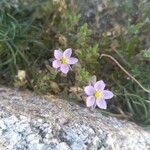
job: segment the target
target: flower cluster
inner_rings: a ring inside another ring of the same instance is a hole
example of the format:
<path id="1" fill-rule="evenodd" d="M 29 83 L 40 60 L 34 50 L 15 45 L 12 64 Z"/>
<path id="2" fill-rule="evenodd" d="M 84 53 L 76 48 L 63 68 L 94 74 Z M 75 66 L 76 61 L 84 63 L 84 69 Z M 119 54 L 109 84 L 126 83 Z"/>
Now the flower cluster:
<path id="1" fill-rule="evenodd" d="M 102 109 L 107 109 L 107 104 L 106 100 L 109 99 L 111 99 L 113 97 L 113 93 L 112 92 L 108 90 L 104 90 L 106 85 L 105 84 L 102 80 L 100 80 L 93 84 L 91 84 L 85 87 L 84 90 L 87 96 L 86 100 L 86 104 L 88 108 L 89 107 L 95 108 L 97 106 Z M 64 51 L 64 52 L 60 50 L 55 50 L 54 53 L 55 60 L 52 63 L 53 68 L 54 68 L 59 71 L 63 73 L 63 74 L 67 74 L 71 69 L 71 65 L 73 65 L 77 63 L 78 61 L 78 59 L 73 57 L 71 57 L 72 53 L 72 49 L 70 48 L 69 48 Z"/>

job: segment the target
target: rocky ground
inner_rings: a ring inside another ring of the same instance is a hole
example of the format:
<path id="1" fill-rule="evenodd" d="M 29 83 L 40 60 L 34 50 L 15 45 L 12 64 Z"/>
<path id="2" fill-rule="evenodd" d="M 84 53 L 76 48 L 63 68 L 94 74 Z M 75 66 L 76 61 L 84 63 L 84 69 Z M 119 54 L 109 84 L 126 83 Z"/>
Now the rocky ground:
<path id="1" fill-rule="evenodd" d="M 131 123 L 125 120 L 117 120 L 116 118 L 108 117 L 104 116 L 96 110 L 92 111 L 87 108 L 83 105 L 83 106 L 57 98 L 51 95 L 42 96 L 38 96 L 35 94 L 28 91 L 19 91 L 16 89 L 12 89 L 0 86 L 0 149 L 3 150 L 98 150 L 134 150 L 132 149 L 140 150 L 148 150 L 150 147 L 150 132 L 145 130 L 133 123 Z"/>

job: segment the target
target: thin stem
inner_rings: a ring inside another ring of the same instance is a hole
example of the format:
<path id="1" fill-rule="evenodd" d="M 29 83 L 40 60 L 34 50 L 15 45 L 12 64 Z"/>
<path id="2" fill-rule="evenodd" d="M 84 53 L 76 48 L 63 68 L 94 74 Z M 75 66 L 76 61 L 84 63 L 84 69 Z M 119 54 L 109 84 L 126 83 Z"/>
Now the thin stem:
<path id="1" fill-rule="evenodd" d="M 143 87 L 141 83 L 139 83 L 139 81 L 134 78 L 125 68 L 124 69 L 122 65 L 121 67 L 121 65 L 115 58 L 110 55 L 106 54 L 101 54 L 100 58 L 105 57 L 109 58 L 118 65 L 119 68 L 124 72 L 125 72 L 126 76 L 127 75 L 141 87 L 145 92 L 150 93 L 150 90 L 149 90 L 144 87 Z"/>

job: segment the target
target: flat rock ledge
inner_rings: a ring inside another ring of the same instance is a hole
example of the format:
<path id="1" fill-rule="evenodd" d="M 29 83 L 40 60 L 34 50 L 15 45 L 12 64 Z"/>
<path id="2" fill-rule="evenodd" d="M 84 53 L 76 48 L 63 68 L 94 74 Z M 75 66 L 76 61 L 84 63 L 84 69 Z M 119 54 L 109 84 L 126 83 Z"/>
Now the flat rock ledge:
<path id="1" fill-rule="evenodd" d="M 38 96 L 34 93 L 27 91 L 19 91 L 16 89 L 12 89 L 0 86 L 0 150 L 150 150 L 150 132 L 145 130 L 133 123 L 131 123 L 125 120 L 118 120 L 112 117 L 106 117 L 104 116 L 96 110 L 92 111 L 85 107 L 68 101 L 57 98 L 51 95 L 47 95 L 42 97 Z"/>

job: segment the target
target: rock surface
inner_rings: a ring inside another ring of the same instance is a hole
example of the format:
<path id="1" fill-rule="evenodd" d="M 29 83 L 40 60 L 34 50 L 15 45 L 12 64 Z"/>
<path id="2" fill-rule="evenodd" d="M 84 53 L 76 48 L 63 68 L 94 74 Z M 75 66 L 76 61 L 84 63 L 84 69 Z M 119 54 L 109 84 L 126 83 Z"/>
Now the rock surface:
<path id="1" fill-rule="evenodd" d="M 37 96 L 35 94 L 28 91 L 19 91 L 15 89 L 11 89 L 3 87 L 0 87 L 0 150 L 98 150 L 121 150 L 119 149 L 128 150 L 146 150 L 150 149 L 150 132 L 144 130 L 133 123 L 126 121 L 118 120 L 115 118 L 110 117 L 106 117 L 99 113 L 97 109 L 92 111 L 87 108 L 78 105 L 74 103 L 63 100 L 50 95 L 47 95 L 43 97 Z"/>
<path id="2" fill-rule="evenodd" d="M 117 25 L 117 24 L 124 25 L 125 25 L 130 22 L 131 24 L 135 23 L 136 24 L 140 16 L 142 20 L 146 19 L 146 16 L 142 16 L 142 6 L 147 4 L 148 6 L 148 0 L 123 0 L 125 1 L 119 0 L 92 0 L 79 0 L 78 5 L 81 8 L 83 16 L 83 20 L 86 22 L 88 22 L 91 27 L 95 28 L 100 31 L 106 31 L 111 28 Z"/>
<path id="3" fill-rule="evenodd" d="M 79 7 L 81 11 L 82 16 L 81 21 L 84 22 L 88 23 L 94 34 L 95 35 L 99 38 L 106 32 L 108 36 L 112 37 L 113 35 L 117 36 L 121 30 L 128 30 L 128 27 L 132 27 L 139 24 L 140 20 L 141 22 L 142 23 L 149 24 L 150 20 L 150 16 L 147 7 L 149 8 L 150 4 L 150 0 L 75 0 L 73 1 L 78 1 L 78 3 L 77 7 Z M 147 49 L 150 47 L 150 43 L 149 28 L 147 29 L 143 27 L 141 30 L 143 31 L 139 33 L 140 38 L 140 42 L 144 44 L 143 48 Z"/>

